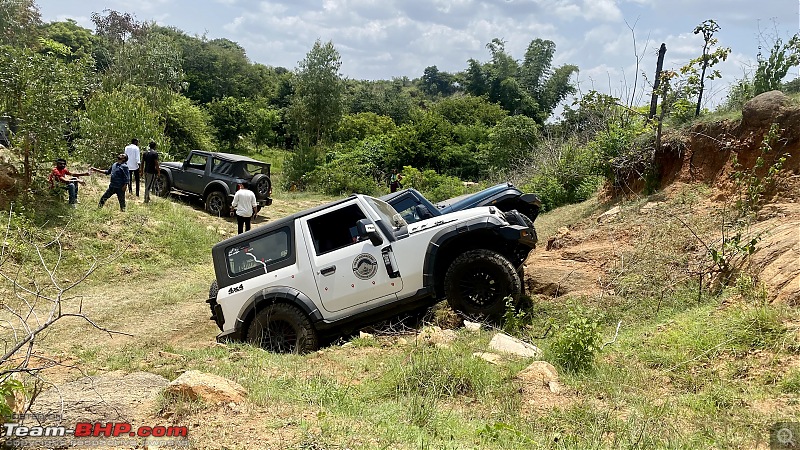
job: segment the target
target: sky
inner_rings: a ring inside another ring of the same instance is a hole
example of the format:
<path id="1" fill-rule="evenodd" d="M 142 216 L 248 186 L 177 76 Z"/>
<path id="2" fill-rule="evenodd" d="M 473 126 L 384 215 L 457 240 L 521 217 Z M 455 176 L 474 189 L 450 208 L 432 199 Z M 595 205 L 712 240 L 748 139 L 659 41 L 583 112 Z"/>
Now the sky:
<path id="1" fill-rule="evenodd" d="M 189 35 L 231 39 L 243 47 L 252 62 L 294 70 L 319 38 L 322 43 L 331 41 L 341 56 L 341 75 L 350 79 L 375 80 L 398 77 L 419 78 L 426 67 L 435 65 L 439 70 L 454 73 L 466 69 L 470 58 L 484 63 L 491 59 L 486 44 L 496 37 L 504 41 L 507 53 L 521 61 L 529 43 L 537 37 L 555 42 L 554 66 L 576 64 L 580 70 L 573 80 L 582 94 L 593 89 L 628 100 L 633 96 L 635 104 L 649 103 L 649 85 L 654 75 L 658 48 L 663 41 L 667 47 L 664 69 L 677 69 L 702 53 L 703 37 L 692 33 L 695 27 L 710 18 L 721 27 L 715 36 L 722 47 L 731 47 L 729 60 L 716 66 L 724 77 L 711 83 L 708 108 L 724 100 L 728 85 L 753 72 L 760 44 L 768 52 L 777 37 L 785 41 L 800 30 L 800 0 L 79 0 L 36 0 L 44 22 L 71 19 L 92 30 L 91 13 L 107 10 L 133 14 L 137 21 L 176 27 Z M 786 80 L 800 76 L 795 67 Z"/>

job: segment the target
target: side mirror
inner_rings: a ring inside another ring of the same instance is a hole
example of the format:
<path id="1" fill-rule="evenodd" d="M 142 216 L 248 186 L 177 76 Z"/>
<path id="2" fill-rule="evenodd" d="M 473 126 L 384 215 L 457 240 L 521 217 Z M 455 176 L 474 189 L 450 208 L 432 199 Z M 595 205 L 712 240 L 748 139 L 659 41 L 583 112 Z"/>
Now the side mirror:
<path id="1" fill-rule="evenodd" d="M 378 246 L 383 243 L 383 239 L 377 230 L 374 224 L 367 219 L 362 219 L 357 222 L 357 231 L 360 238 L 368 238 L 374 246 Z"/>
<path id="2" fill-rule="evenodd" d="M 183 169 L 185 169 L 189 166 L 189 162 L 188 160 L 184 160 L 182 165 Z"/>

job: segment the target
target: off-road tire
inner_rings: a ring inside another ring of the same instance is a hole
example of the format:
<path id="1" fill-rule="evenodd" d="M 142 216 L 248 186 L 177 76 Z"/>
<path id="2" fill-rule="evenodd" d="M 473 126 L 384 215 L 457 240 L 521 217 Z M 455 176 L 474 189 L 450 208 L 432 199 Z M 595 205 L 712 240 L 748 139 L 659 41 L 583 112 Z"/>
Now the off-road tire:
<path id="1" fill-rule="evenodd" d="M 316 332 L 307 316 L 298 308 L 292 305 L 282 303 L 270 304 L 255 315 L 248 328 L 246 339 L 250 343 L 261 347 L 268 351 L 279 353 L 307 353 L 317 350 L 319 345 Z"/>
<path id="2" fill-rule="evenodd" d="M 166 197 L 169 195 L 171 188 L 171 184 L 169 178 L 166 174 L 162 172 L 156 176 L 151 189 L 154 194 L 160 197 Z"/>
<path id="3" fill-rule="evenodd" d="M 205 209 L 211 214 L 217 216 L 227 216 L 229 209 L 227 196 L 221 191 L 217 190 L 210 192 L 207 196 L 205 202 Z"/>
<path id="4" fill-rule="evenodd" d="M 206 301 L 209 304 L 211 315 L 210 319 L 214 321 L 217 324 L 221 331 L 224 331 L 223 327 L 221 323 L 221 319 L 217 318 L 215 308 L 217 305 L 217 297 L 219 289 L 218 285 L 216 280 L 212 282 L 209 291 L 209 295 Z"/>
<path id="5" fill-rule="evenodd" d="M 263 174 L 256 174 L 250 182 L 250 189 L 255 193 L 257 200 L 263 200 L 269 197 L 269 195 L 271 188 L 271 180 L 267 175 Z"/>
<path id="6" fill-rule="evenodd" d="M 509 296 L 516 301 L 522 293 L 522 285 L 521 280 L 514 266 L 504 256 L 494 251 L 485 249 L 469 250 L 457 257 L 451 264 L 447 270 L 444 283 L 445 292 L 448 302 L 453 309 L 472 315 L 481 315 L 495 317 L 501 316 L 505 310 L 505 298 Z"/>

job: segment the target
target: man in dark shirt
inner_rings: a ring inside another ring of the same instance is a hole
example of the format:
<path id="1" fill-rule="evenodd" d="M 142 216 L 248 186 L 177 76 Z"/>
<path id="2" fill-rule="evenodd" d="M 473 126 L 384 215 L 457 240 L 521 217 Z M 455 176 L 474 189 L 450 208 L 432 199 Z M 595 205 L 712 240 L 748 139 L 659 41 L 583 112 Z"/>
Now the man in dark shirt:
<path id="1" fill-rule="evenodd" d="M 148 150 L 143 154 L 143 160 L 145 180 L 144 203 L 149 203 L 150 199 L 150 191 L 160 173 L 159 156 L 155 149 L 156 149 L 156 143 L 152 140 L 149 144 Z"/>
<path id="2" fill-rule="evenodd" d="M 110 183 L 107 190 L 100 199 L 98 207 L 103 208 L 104 204 L 112 195 L 116 194 L 119 202 L 121 211 L 125 211 L 126 204 L 125 199 L 125 191 L 130 181 L 130 174 L 127 164 L 128 156 L 123 153 L 118 155 L 117 161 L 107 170 L 103 170 L 92 167 L 91 170 L 110 175 Z"/>

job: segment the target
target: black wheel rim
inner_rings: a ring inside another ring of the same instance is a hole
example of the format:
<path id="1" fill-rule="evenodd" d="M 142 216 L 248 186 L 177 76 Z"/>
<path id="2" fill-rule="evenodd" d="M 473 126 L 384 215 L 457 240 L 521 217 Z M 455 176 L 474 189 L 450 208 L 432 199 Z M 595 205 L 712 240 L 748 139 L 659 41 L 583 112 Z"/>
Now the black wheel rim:
<path id="1" fill-rule="evenodd" d="M 224 207 L 224 200 L 221 196 L 216 194 L 212 194 L 209 198 L 208 203 L 208 208 L 210 212 L 217 215 L 221 214 Z"/>
<path id="2" fill-rule="evenodd" d="M 261 339 L 260 346 L 269 351 L 279 353 L 293 353 L 297 350 L 298 332 L 292 324 L 283 320 L 272 320 L 267 323 L 261 334 Z"/>
<path id="3" fill-rule="evenodd" d="M 260 180 L 259 181 L 256 187 L 257 194 L 260 196 L 265 197 L 269 194 L 269 180 L 265 178 Z"/>
<path id="4" fill-rule="evenodd" d="M 160 176 L 154 180 L 154 183 L 153 190 L 156 195 L 163 195 L 165 187 L 165 183 L 163 178 Z"/>
<path id="5" fill-rule="evenodd" d="M 482 267 L 467 271 L 459 281 L 458 284 L 463 300 L 474 307 L 479 309 L 483 309 L 494 305 L 496 301 L 502 298 L 507 290 L 500 278 L 495 271 L 485 267 Z"/>

